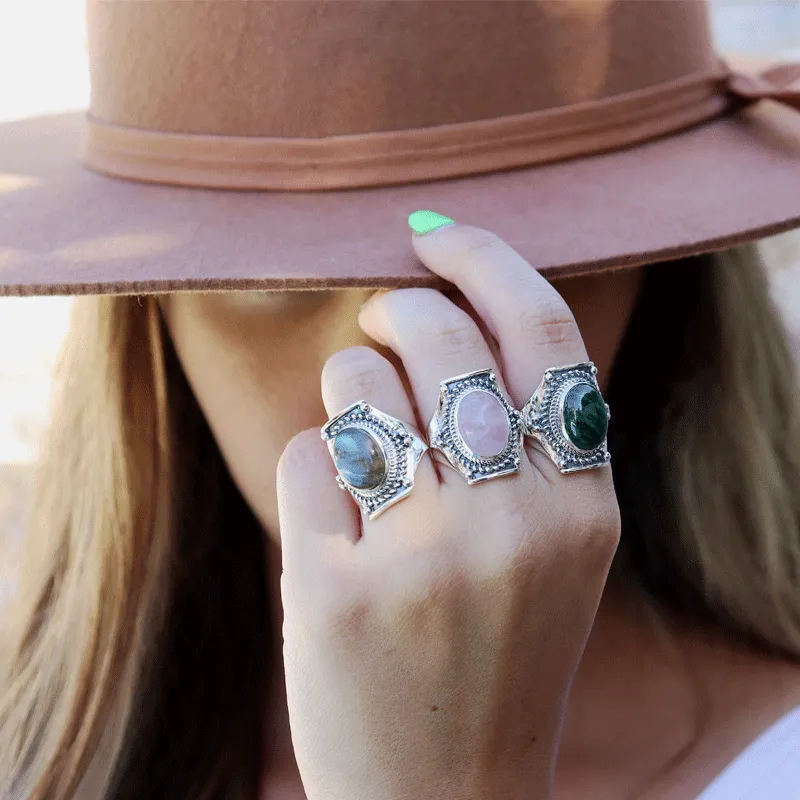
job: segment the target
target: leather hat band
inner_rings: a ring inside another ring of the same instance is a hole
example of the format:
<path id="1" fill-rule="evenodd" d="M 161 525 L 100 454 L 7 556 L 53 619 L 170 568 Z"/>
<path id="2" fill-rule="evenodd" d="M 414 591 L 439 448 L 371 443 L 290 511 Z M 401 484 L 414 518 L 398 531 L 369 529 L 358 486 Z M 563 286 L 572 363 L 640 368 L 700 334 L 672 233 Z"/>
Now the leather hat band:
<path id="1" fill-rule="evenodd" d="M 95 170 L 115 176 L 150 182 L 212 188 L 267 190 L 320 190 L 392 185 L 456 177 L 544 163 L 624 148 L 715 118 L 747 103 L 768 97 L 800 109 L 800 65 L 783 65 L 755 77 L 736 74 L 721 63 L 716 72 L 698 74 L 639 90 L 593 101 L 516 115 L 431 127 L 307 139 L 272 137 L 242 137 L 173 133 L 113 125 L 87 115 L 83 163 Z"/>

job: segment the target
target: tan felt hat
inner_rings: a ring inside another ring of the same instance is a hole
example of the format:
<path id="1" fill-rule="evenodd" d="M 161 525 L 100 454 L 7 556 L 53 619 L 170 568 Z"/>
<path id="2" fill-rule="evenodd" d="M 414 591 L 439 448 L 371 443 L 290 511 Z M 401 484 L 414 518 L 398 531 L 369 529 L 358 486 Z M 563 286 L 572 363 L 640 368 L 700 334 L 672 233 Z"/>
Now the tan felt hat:
<path id="1" fill-rule="evenodd" d="M 718 249 L 800 225 L 800 65 L 781 65 L 755 76 L 735 71 L 712 50 L 706 2 L 684 0 L 88 0 L 88 39 L 92 91 L 89 111 L 0 124 L 0 294 L 136 293 L 195 290 L 437 285 L 412 252 L 407 217 L 416 209 L 429 209 L 495 231 L 550 278 L 624 267 Z"/>

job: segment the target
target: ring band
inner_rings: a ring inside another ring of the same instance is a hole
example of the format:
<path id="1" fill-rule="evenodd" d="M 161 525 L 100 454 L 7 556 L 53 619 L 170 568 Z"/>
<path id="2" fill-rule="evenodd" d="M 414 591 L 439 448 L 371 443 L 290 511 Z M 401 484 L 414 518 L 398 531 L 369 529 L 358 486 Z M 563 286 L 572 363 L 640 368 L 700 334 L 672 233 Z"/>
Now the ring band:
<path id="1" fill-rule="evenodd" d="M 520 464 L 523 432 L 520 412 L 513 408 L 504 395 L 491 368 L 458 376 L 441 382 L 437 408 L 430 421 L 428 429 L 430 447 L 442 453 L 449 464 L 461 474 L 470 485 L 490 479 L 518 472 Z"/>
<path id="2" fill-rule="evenodd" d="M 602 396 L 596 379 L 597 369 L 591 361 L 547 369 L 536 391 L 522 410 L 524 433 L 537 440 L 563 474 L 601 467 L 611 461 L 607 447 L 607 434 L 610 411 Z"/>
<path id="3" fill-rule="evenodd" d="M 373 407 L 365 401 L 359 401 L 348 407 L 328 421 L 321 429 L 321 436 L 326 442 L 338 474 L 336 479 L 339 486 L 349 492 L 370 520 L 375 519 L 386 509 L 403 499 L 412 491 L 416 469 L 423 454 L 428 450 L 428 446 L 412 426 Z"/>

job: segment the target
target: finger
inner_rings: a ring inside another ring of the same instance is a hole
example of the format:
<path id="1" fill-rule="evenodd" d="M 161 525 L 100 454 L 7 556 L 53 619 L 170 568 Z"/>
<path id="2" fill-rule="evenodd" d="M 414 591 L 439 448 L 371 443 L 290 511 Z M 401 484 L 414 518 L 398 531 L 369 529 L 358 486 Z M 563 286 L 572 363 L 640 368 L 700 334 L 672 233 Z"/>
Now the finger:
<path id="1" fill-rule="evenodd" d="M 503 378 L 489 347 L 476 322 L 466 313 L 440 292 L 432 289 L 398 289 L 374 296 L 365 303 L 359 316 L 359 326 L 372 338 L 390 348 L 399 356 L 409 377 L 419 410 L 427 424 L 436 407 L 441 382 L 465 373 L 483 369 L 493 369 L 499 384 L 503 387 Z"/>
<path id="2" fill-rule="evenodd" d="M 372 348 L 364 346 L 354 346 L 334 353 L 326 362 L 322 371 L 321 384 L 323 401 L 327 414 L 332 417 L 354 402 L 365 401 L 388 414 L 414 425 L 415 417 L 411 402 L 396 370 L 389 361 Z"/>
<path id="3" fill-rule="evenodd" d="M 322 370 L 322 392 L 324 404 L 329 417 L 333 417 L 352 404 L 364 400 L 377 409 L 415 427 L 417 423 L 412 405 L 401 379 L 393 365 L 370 347 L 358 346 L 339 351 L 329 358 Z M 412 496 L 418 501 L 423 501 L 430 496 L 440 480 L 429 457 L 423 457 L 418 466 L 414 479 L 414 488 L 410 496 L 402 502 L 407 504 Z"/>
<path id="4" fill-rule="evenodd" d="M 294 586 L 310 586 L 319 576 L 323 567 L 344 559 L 360 537 L 360 523 L 357 511 L 345 493 L 340 491 L 335 480 L 336 471 L 317 428 L 301 432 L 289 442 L 279 461 L 277 469 L 277 491 L 283 568 Z"/>
<path id="5" fill-rule="evenodd" d="M 548 367 L 560 366 L 588 360 L 586 348 L 571 310 L 555 288 L 509 245 L 493 233 L 473 226 L 452 224 L 423 235 L 413 235 L 413 247 L 425 265 L 457 286 L 480 316 L 499 343 L 503 373 L 512 399 L 520 407 L 529 399 Z"/>

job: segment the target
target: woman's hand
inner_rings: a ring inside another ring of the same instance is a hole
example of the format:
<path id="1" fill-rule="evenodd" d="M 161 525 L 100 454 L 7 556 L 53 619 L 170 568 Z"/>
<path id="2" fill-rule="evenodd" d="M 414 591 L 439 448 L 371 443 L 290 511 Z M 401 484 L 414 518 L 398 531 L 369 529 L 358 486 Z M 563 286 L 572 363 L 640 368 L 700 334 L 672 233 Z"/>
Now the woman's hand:
<path id="1" fill-rule="evenodd" d="M 428 453 L 419 464 L 412 493 L 373 521 L 363 518 L 349 495 L 337 489 L 335 470 L 318 429 L 301 433 L 287 447 L 278 469 L 283 564 L 284 659 L 293 746 L 308 800 L 476 800 L 549 799 L 563 715 L 571 682 L 589 633 L 619 535 L 619 513 L 608 467 L 564 475 L 527 437 L 519 473 L 468 486 L 459 473 L 435 464 Z M 476 321 L 434 289 L 399 289 L 376 295 L 365 304 L 359 320 L 365 333 L 400 356 L 414 395 L 412 401 L 392 364 L 370 348 L 345 349 L 328 360 L 322 375 L 323 398 L 331 417 L 358 399 L 423 429 L 436 407 L 440 381 L 491 366 L 516 409 L 523 408 L 547 368 L 589 360 L 576 324 L 564 300 L 522 257 L 495 235 L 473 226 L 452 225 L 412 239 L 422 263 L 457 286 L 476 310 L 500 350 L 497 362 Z"/>

